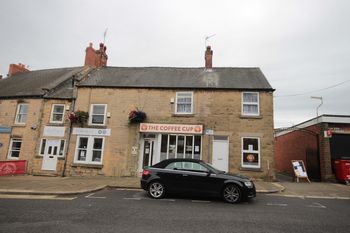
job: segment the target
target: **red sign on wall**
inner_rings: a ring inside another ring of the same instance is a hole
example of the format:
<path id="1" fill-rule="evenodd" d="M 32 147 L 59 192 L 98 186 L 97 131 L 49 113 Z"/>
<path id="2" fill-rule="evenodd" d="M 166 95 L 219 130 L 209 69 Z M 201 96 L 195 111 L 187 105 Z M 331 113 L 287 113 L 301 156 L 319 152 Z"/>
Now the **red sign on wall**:
<path id="1" fill-rule="evenodd" d="M 15 161 L 0 161 L 0 176 L 11 175 L 20 174 L 24 174 L 26 173 L 26 169 L 27 161 L 25 160 L 19 160 Z"/>

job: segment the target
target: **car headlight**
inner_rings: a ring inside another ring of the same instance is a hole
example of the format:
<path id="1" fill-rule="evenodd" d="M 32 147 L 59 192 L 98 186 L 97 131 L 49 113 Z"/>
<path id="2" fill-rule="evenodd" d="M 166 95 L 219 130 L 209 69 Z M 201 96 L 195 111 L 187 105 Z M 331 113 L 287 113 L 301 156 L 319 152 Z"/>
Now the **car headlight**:
<path id="1" fill-rule="evenodd" d="M 253 187 L 253 183 L 250 181 L 245 181 L 244 184 L 246 187 L 251 188 Z"/>

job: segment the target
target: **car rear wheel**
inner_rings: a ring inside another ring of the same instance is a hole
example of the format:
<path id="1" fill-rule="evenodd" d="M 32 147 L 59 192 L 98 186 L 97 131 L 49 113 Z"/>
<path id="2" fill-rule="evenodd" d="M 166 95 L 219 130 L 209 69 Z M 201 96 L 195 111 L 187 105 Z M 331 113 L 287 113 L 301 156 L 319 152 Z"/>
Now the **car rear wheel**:
<path id="1" fill-rule="evenodd" d="M 237 185 L 231 184 L 229 184 L 224 187 L 222 194 L 224 200 L 229 203 L 239 203 L 241 201 L 242 197 L 242 193 L 240 189 Z"/>
<path id="2" fill-rule="evenodd" d="M 165 194 L 165 186 L 159 181 L 153 181 L 148 187 L 148 193 L 150 197 L 157 199 L 163 198 Z"/>

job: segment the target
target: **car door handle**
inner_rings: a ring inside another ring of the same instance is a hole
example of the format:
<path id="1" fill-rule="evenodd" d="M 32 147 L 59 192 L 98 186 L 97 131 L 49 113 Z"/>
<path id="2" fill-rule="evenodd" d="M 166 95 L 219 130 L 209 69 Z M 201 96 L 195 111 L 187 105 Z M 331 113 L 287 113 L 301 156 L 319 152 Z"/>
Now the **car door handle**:
<path id="1" fill-rule="evenodd" d="M 182 176 L 188 176 L 188 174 L 182 174 Z"/>

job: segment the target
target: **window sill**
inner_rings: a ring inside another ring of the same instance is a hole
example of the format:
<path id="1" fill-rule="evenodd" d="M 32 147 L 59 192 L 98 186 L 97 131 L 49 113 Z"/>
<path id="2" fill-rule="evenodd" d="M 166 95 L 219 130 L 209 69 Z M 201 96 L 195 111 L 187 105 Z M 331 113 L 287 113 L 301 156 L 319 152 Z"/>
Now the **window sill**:
<path id="1" fill-rule="evenodd" d="M 35 155 L 35 158 L 39 159 L 43 159 L 44 156 L 42 155 Z M 66 158 L 62 156 L 61 156 L 56 159 L 60 160 L 64 160 Z"/>
<path id="2" fill-rule="evenodd" d="M 15 123 L 12 127 L 26 127 L 26 125 L 24 122 L 23 124 L 19 123 Z"/>
<path id="3" fill-rule="evenodd" d="M 192 113 L 193 114 L 185 114 L 175 113 L 171 115 L 174 117 L 193 117 L 196 115 Z"/>
<path id="4" fill-rule="evenodd" d="M 240 167 L 240 169 L 238 170 L 243 171 L 249 171 L 258 172 L 262 172 L 264 171 L 260 168 L 252 168 L 244 167 Z"/>
<path id="5" fill-rule="evenodd" d="M 91 164 L 86 164 L 74 163 L 70 165 L 73 167 L 84 167 L 89 168 L 102 169 L 103 167 L 103 165 Z"/>
<path id="6" fill-rule="evenodd" d="M 50 122 L 46 125 L 49 126 L 64 126 L 65 123 L 63 122 Z"/>
<path id="7" fill-rule="evenodd" d="M 95 125 L 87 124 L 89 125 L 84 125 L 85 128 L 98 128 L 105 129 L 108 127 L 105 125 Z"/>
<path id="8" fill-rule="evenodd" d="M 255 115 L 257 116 L 253 115 L 242 115 L 241 113 L 240 118 L 243 119 L 262 119 L 263 118 L 262 115 Z"/>

